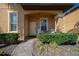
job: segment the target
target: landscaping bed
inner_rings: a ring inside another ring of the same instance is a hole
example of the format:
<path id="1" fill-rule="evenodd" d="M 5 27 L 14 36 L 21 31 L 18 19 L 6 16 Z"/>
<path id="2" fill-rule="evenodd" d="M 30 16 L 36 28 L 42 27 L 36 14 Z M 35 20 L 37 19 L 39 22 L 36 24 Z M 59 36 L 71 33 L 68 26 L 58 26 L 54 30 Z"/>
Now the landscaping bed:
<path id="1" fill-rule="evenodd" d="M 33 46 L 33 56 L 79 56 L 79 44 L 71 45 L 63 45 L 57 46 L 49 44 L 44 44 L 40 43 L 37 39 L 35 43 Z"/>
<path id="2" fill-rule="evenodd" d="M 12 52 L 19 42 L 18 40 L 19 36 L 19 34 L 17 33 L 0 33 L 0 56 L 10 56 Z"/>
<path id="3" fill-rule="evenodd" d="M 58 32 L 54 33 L 45 33 L 37 35 L 37 39 L 34 45 L 33 46 L 33 55 L 34 55 L 37 56 L 35 55 L 40 56 L 78 56 L 79 54 L 79 46 L 78 39 L 78 35 L 74 33 L 65 33 Z"/>

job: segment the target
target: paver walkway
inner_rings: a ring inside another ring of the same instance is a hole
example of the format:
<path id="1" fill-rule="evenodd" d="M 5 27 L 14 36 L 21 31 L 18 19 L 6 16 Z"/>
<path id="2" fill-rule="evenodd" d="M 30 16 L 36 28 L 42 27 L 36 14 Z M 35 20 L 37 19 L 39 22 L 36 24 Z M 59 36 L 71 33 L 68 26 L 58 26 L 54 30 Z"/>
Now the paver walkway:
<path id="1" fill-rule="evenodd" d="M 35 40 L 31 39 L 26 42 L 24 42 L 18 45 L 14 50 L 11 55 L 14 56 L 32 56 L 32 52 L 33 50 L 32 46 L 34 42 L 34 41 Z"/>

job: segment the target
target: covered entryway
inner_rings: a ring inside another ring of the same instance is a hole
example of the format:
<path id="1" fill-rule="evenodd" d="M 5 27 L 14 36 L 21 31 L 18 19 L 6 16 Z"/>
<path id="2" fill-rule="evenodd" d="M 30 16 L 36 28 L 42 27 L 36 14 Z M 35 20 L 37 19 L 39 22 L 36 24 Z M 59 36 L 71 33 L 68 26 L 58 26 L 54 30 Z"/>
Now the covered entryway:
<path id="1" fill-rule="evenodd" d="M 70 8 L 70 6 L 74 5 L 72 4 L 22 4 L 22 6 L 24 10 L 24 16 L 25 18 L 24 23 L 24 35 L 27 36 L 35 36 L 40 33 L 48 31 L 49 32 L 54 32 L 59 31 L 62 29 L 63 31 L 62 27 L 60 26 L 61 20 L 57 21 L 57 20 L 56 16 L 63 13 L 63 11 L 69 8 Z M 57 24 L 58 21 L 59 24 Z M 61 29 L 59 28 L 61 27 Z"/>
<path id="2" fill-rule="evenodd" d="M 39 11 L 35 13 L 26 14 L 28 15 L 24 16 L 28 18 L 24 20 L 28 20 L 28 27 L 26 29 L 28 28 L 28 36 L 36 36 L 36 35 L 41 33 L 48 32 L 52 31 L 55 32 L 55 17 L 54 19 L 55 14 L 51 13 L 43 12 L 39 12 Z M 27 23 L 25 21 L 25 26 L 27 26 Z"/>

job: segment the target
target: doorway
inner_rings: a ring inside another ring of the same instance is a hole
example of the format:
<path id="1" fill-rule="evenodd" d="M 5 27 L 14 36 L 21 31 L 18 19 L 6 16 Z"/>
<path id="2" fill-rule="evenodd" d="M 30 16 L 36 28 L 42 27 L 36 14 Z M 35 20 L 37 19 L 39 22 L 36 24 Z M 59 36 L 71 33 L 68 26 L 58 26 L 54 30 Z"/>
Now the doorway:
<path id="1" fill-rule="evenodd" d="M 30 22 L 30 36 L 36 36 L 36 22 Z"/>

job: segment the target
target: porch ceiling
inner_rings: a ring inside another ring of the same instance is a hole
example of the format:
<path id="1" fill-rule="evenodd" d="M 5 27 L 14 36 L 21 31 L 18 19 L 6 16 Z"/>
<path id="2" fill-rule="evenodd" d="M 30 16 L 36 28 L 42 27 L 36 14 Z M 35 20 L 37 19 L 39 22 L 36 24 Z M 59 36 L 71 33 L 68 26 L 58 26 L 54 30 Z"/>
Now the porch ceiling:
<path id="1" fill-rule="evenodd" d="M 76 3 L 23 3 L 21 4 L 24 10 L 61 10 L 65 11 L 66 10 L 75 4 Z"/>

